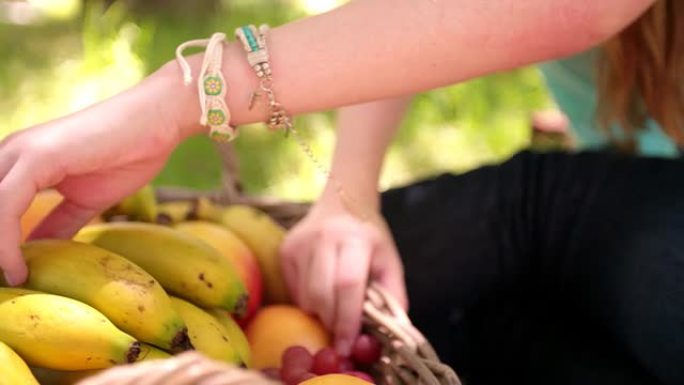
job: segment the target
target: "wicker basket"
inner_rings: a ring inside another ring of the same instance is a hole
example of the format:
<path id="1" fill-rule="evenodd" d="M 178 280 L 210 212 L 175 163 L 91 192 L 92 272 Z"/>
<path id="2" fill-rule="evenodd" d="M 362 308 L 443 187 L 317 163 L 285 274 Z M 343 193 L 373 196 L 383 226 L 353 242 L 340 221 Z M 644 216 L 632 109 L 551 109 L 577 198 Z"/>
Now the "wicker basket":
<path id="1" fill-rule="evenodd" d="M 398 302 L 381 287 L 372 284 L 367 288 L 363 319 L 364 329 L 378 338 L 382 346 L 381 359 L 374 369 L 374 376 L 377 384 L 384 385 L 461 385 L 459 378 L 450 367 L 442 363 L 424 336 L 414 327 Z M 112 368 L 79 382 L 78 385 L 275 385 L 280 383 L 266 377 L 259 372 L 235 367 L 209 359 L 196 352 L 187 352 L 169 359 Z M 199 192 L 185 189 L 167 188 L 158 190 L 159 201 L 182 200 L 195 200 L 200 197 L 206 197 L 221 205 L 247 204 L 263 210 L 288 229 L 306 214 L 309 204 L 297 203 L 249 197 L 241 193 L 236 155 L 230 145 L 219 145 L 219 151 L 223 160 L 224 178 L 222 190 L 213 192 Z"/>

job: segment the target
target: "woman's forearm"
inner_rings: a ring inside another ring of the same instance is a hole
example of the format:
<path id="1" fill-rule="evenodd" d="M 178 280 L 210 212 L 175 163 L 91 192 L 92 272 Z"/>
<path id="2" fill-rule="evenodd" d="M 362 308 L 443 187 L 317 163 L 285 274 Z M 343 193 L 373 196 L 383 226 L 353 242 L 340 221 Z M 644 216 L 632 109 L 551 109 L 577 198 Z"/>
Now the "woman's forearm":
<path id="1" fill-rule="evenodd" d="M 463 0 L 357 0 L 330 12 L 281 26 L 272 30 L 268 38 L 275 88 L 279 101 L 293 114 L 327 109 L 379 99 L 404 95 L 449 84 L 493 72 L 568 55 L 597 45 L 621 30 L 652 4 L 654 0 L 501 0 L 497 1 Z M 248 104 L 251 92 L 257 88 L 257 79 L 249 67 L 238 43 L 230 43 L 224 54 L 224 70 L 228 85 L 227 101 L 232 113 L 232 122 L 236 125 L 264 120 L 265 112 L 259 108 L 249 111 Z M 184 134 L 201 131 L 196 122 L 199 115 L 195 87 L 183 87 L 178 68 L 171 64 L 166 71 L 177 72 L 175 106 Z M 201 56 L 197 55 L 190 60 L 194 68 L 199 68 Z"/>
<path id="2" fill-rule="evenodd" d="M 365 208 L 375 210 L 379 207 L 378 194 L 378 181 L 387 147 L 400 124 L 406 110 L 411 100 L 410 96 L 392 99 L 388 99 L 341 108 L 338 113 L 337 134 L 337 140 L 331 168 L 334 180 L 329 182 L 324 191 L 322 199 L 338 200 L 335 183 L 339 182 L 345 189 L 345 193 Z"/>

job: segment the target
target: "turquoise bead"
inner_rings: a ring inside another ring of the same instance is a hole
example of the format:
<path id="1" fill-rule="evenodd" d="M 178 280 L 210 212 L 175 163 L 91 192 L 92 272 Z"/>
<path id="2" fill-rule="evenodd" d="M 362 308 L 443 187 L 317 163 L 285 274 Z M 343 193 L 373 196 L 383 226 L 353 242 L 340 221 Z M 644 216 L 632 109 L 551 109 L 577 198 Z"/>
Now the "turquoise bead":
<path id="1" fill-rule="evenodd" d="M 252 51 L 255 51 L 259 49 L 256 38 L 253 33 L 251 29 L 245 26 L 246 27 L 241 27 L 241 28 Z"/>

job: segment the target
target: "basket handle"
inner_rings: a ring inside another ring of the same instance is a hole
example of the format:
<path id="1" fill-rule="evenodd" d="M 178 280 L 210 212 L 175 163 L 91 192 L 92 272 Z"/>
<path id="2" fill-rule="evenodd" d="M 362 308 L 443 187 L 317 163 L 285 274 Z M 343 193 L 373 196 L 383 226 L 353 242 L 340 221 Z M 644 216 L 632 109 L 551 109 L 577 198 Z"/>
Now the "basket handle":
<path id="1" fill-rule="evenodd" d="M 413 325 L 400 304 L 388 291 L 377 284 L 371 283 L 366 292 L 366 299 L 363 306 L 364 318 L 364 323 L 382 343 L 384 352 L 380 365 L 380 371 L 385 385 L 461 385 L 461 381 L 452 368 L 442 363 L 427 339 Z"/>

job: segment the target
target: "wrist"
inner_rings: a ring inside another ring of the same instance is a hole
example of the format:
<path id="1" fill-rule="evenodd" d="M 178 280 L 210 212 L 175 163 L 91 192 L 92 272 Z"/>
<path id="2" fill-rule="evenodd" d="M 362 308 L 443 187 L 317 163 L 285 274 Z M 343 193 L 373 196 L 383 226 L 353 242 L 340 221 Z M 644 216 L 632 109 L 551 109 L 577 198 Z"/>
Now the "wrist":
<path id="1" fill-rule="evenodd" d="M 370 217 L 379 213 L 380 199 L 380 195 L 376 188 L 359 188 L 359 184 L 341 182 L 337 183 L 335 179 L 328 181 L 318 201 L 323 205 L 334 210 L 345 211 L 360 217 Z"/>
<path id="2" fill-rule="evenodd" d="M 201 111 L 197 86 L 197 79 L 204 54 L 200 53 L 186 58 L 192 71 L 192 82 L 186 86 L 183 81 L 183 74 L 176 60 L 172 60 L 161 67 L 156 75 L 163 78 L 166 83 L 167 93 L 162 97 L 170 101 L 166 105 L 166 112 L 177 126 L 178 136 L 180 141 L 190 136 L 209 132 L 209 128 L 200 124 Z M 230 123 L 235 126 L 264 120 L 263 113 L 258 109 L 251 110 L 248 105 L 252 92 L 258 88 L 258 80 L 244 57 L 244 53 L 237 42 L 226 43 L 223 53 L 223 59 L 222 72 L 225 78 L 227 86 L 227 91 L 225 100 L 231 116 Z"/>

